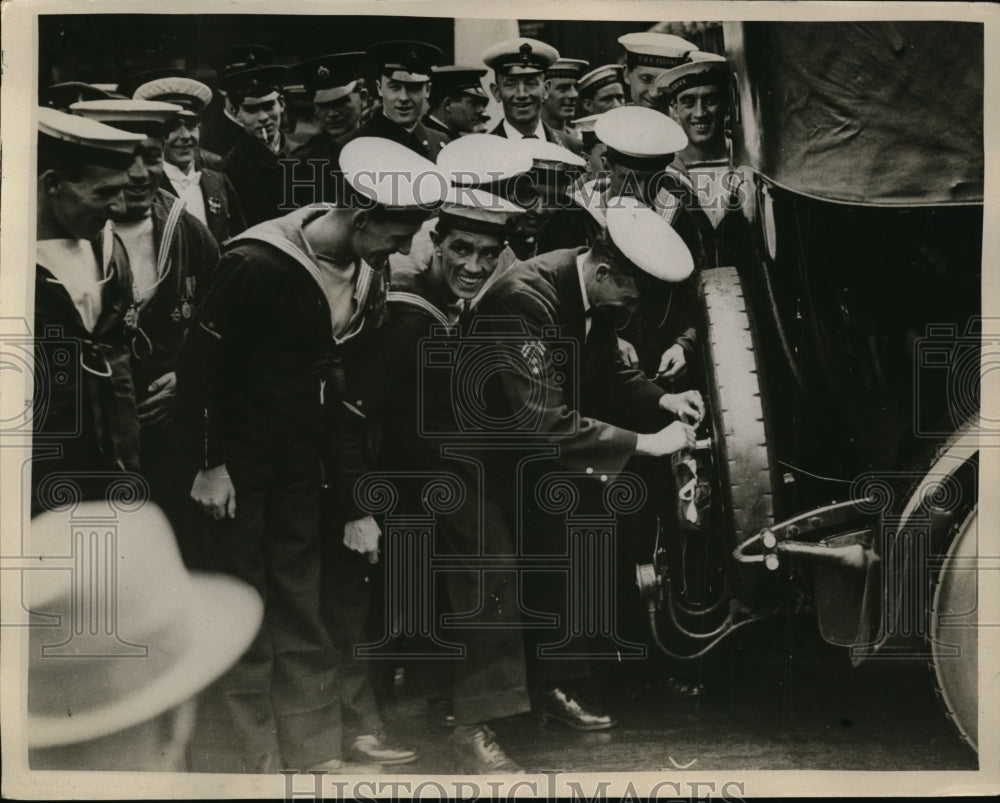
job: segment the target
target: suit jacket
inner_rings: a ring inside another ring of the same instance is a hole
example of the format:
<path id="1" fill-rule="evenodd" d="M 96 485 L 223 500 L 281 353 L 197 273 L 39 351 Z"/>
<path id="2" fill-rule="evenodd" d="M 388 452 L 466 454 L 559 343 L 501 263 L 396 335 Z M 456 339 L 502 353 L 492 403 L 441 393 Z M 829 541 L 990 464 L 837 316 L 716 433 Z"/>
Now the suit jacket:
<path id="1" fill-rule="evenodd" d="M 578 155 L 582 152 L 582 142 L 562 132 L 556 130 L 543 121 L 541 121 L 546 140 L 558 144 Z M 507 138 L 504 124 L 501 120 L 490 133 L 496 135 Z"/>
<path id="2" fill-rule="evenodd" d="M 585 249 L 568 249 L 547 253 L 513 267 L 488 289 L 476 306 L 472 332 L 478 337 L 495 337 L 507 345 L 505 363 L 486 380 L 485 398 L 497 417 L 513 416 L 561 448 L 556 462 L 568 468 L 599 475 L 620 472 L 634 453 L 638 432 L 656 430 L 672 418 L 657 406 L 664 391 L 637 371 L 626 367 L 620 358 L 612 319 L 601 311 L 594 315 L 590 336 L 586 337 L 586 317 L 576 260 Z M 461 399 L 455 399 L 460 413 Z"/>
<path id="3" fill-rule="evenodd" d="M 200 189 L 204 200 L 207 226 L 219 245 L 246 228 L 240 201 L 234 186 L 226 174 L 206 167 L 202 167 Z M 179 197 L 179 193 L 164 173 L 160 187 L 164 191 Z"/>

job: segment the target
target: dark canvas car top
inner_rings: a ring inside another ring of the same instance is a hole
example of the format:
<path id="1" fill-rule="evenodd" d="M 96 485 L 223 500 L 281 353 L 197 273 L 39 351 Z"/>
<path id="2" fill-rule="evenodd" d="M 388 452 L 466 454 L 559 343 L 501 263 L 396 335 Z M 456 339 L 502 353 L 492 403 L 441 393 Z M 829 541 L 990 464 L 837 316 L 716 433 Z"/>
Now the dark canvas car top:
<path id="1" fill-rule="evenodd" d="M 802 194 L 833 201 L 894 206 L 982 203 L 984 159 L 983 131 L 984 33 L 980 24 L 929 21 L 907 22 L 725 23 L 725 37 L 738 88 L 742 142 L 736 142 L 736 163 L 748 163 L 777 184 Z"/>

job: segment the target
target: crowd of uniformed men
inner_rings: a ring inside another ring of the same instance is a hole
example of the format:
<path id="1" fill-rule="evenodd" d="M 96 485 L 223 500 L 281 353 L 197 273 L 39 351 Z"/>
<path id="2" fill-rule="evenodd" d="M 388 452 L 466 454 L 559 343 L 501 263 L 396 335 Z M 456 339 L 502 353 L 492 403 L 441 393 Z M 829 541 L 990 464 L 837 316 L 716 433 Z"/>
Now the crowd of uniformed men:
<path id="1" fill-rule="evenodd" d="M 168 517 L 188 567 L 227 573 L 251 585 L 264 601 L 263 622 L 243 656 L 202 691 L 186 764 L 193 771 L 268 772 L 285 769 L 361 772 L 412 761 L 418 754 L 386 736 L 369 668 L 352 650 L 379 637 L 368 630 L 369 596 L 385 524 L 366 500 L 365 477 L 375 470 L 398 478 L 395 514 L 431 511 L 425 478 L 454 477 L 462 490 L 439 518 L 434 552 L 452 557 L 440 606 L 458 616 L 446 639 L 464 645 L 432 712 L 451 727 L 457 769 L 475 772 L 518 772 L 487 723 L 526 711 L 583 731 L 614 727 L 582 660 L 539 658 L 537 647 L 552 631 L 520 627 L 519 609 L 570 617 L 565 592 L 540 572 L 522 572 L 527 557 L 565 552 L 565 538 L 532 491 L 555 469 L 601 487 L 633 461 L 692 449 L 705 404 L 686 377 L 698 355 L 697 270 L 738 261 L 746 235 L 741 186 L 730 169 L 725 130 L 730 75 L 725 60 L 673 35 L 624 35 L 625 65 L 591 66 L 537 40 L 520 38 L 491 46 L 480 65 L 440 65 L 440 50 L 420 42 L 389 42 L 284 67 L 267 48 L 245 45 L 220 52 L 214 89 L 175 70 L 126 77 L 115 92 L 76 82 L 44 88 L 38 115 L 37 265 L 35 287 L 36 376 L 57 376 L 68 344 L 80 364 L 37 394 L 31 506 L 37 516 L 58 506 L 58 483 L 71 478 L 84 498 L 99 497 L 123 471 L 142 478 L 151 499 Z M 467 340 L 486 369 L 466 371 L 461 382 L 426 354 L 437 338 L 444 352 Z M 317 129 L 303 142 L 284 100 L 291 87 L 309 94 Z M 485 79 L 504 116 L 487 132 Z M 527 461 L 510 443 L 544 444 Z M 224 115 L 209 115 L 214 91 L 224 97 Z M 366 64 L 378 70 L 374 88 L 360 78 Z"/>

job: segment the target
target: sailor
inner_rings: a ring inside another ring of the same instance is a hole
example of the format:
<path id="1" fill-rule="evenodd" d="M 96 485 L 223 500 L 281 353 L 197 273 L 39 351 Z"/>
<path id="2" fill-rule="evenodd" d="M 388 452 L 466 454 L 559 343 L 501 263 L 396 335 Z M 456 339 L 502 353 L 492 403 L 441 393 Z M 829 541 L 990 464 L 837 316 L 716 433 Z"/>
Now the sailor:
<path id="1" fill-rule="evenodd" d="M 580 78 L 577 85 L 582 110 L 588 115 L 596 114 L 625 105 L 624 82 L 624 68 L 616 63 L 599 67 L 587 73 Z"/>
<path id="2" fill-rule="evenodd" d="M 440 49 L 427 43 L 407 41 L 379 42 L 366 50 L 369 61 L 376 65 L 378 73 L 377 91 L 382 104 L 371 120 L 354 133 L 340 139 L 342 146 L 355 136 L 382 137 L 403 145 L 423 157 L 434 161 L 448 138 L 439 131 L 426 128 L 421 121 L 427 110 L 431 88 L 432 67 L 440 61 L 443 55 Z"/>
<path id="3" fill-rule="evenodd" d="M 445 181 L 432 181 L 436 166 L 406 148 L 381 138 L 359 138 L 345 145 L 339 163 L 352 194 L 339 205 L 326 204 L 299 210 L 252 228 L 228 243 L 180 359 L 179 388 L 188 422 L 199 431 L 199 467 L 190 495 L 207 517 L 207 568 L 229 572 L 255 585 L 265 600 L 265 624 L 247 655 L 216 684 L 206 700 L 195 739 L 195 770 L 267 773 L 282 769 L 370 772 L 372 768 L 345 760 L 358 754 L 385 757 L 386 749 L 377 732 L 357 734 L 346 744 L 334 646 L 321 613 L 322 545 L 331 539 L 321 528 L 322 478 L 340 476 L 346 452 L 337 441 L 339 420 L 346 415 L 342 363 L 345 353 L 382 323 L 390 253 L 408 251 L 413 235 L 441 202 Z M 340 513 L 344 546 L 368 557 L 377 555 L 379 528 L 371 517 L 351 520 L 346 510 Z M 393 760 L 413 760 L 413 751 L 387 749 Z M 373 164 L 385 171 L 384 181 L 370 175 Z M 377 728 L 374 715 L 363 724 Z"/>
<path id="4" fill-rule="evenodd" d="M 464 503 L 439 523 L 435 554 L 448 554 L 455 562 L 444 581 L 449 611 L 475 611 L 483 598 L 490 601 L 481 621 L 469 621 L 447 638 L 462 641 L 466 651 L 445 691 L 449 723 L 457 726 L 451 739 L 457 771 L 476 773 L 516 772 L 520 769 L 505 753 L 487 722 L 529 711 L 522 642 L 517 615 L 513 561 L 498 557 L 513 554 L 513 541 L 506 514 L 481 496 L 482 478 L 461 461 L 444 457 L 440 438 L 423 437 L 425 431 L 455 433 L 449 386 L 441 373 L 420 372 L 422 350 L 434 349 L 434 337 L 445 350 L 455 344 L 454 337 L 440 335 L 442 326 L 456 333 L 461 314 L 495 269 L 513 218 L 523 212 L 498 196 L 467 187 L 454 188 L 435 220 L 428 221 L 415 237 L 411 253 L 390 256 L 393 280 L 388 296 L 388 321 L 345 367 L 350 397 L 363 400 L 368 422 L 379 426 L 381 447 L 372 467 L 358 463 L 358 475 L 374 467 L 397 475 L 440 472 L 454 474 L 464 486 Z M 475 160 L 459 168 L 456 175 L 464 179 L 483 165 L 484 157 L 498 172 L 521 173 L 530 165 L 516 164 L 498 168 L 497 159 L 519 159 L 500 138 L 482 135 L 494 142 L 495 154 L 485 154 L 480 141 Z M 395 515 L 423 514 L 419 488 L 403 485 Z M 481 549 L 498 558 L 489 572 L 461 563 L 462 556 L 478 555 Z M 441 677 L 452 667 L 447 663 L 436 671 Z"/>
<path id="5" fill-rule="evenodd" d="M 237 45 L 220 49 L 211 54 L 209 61 L 216 73 L 215 85 L 217 102 L 211 103 L 205 112 L 205 125 L 201 140 L 202 146 L 212 152 L 223 156 L 229 152 L 236 143 L 243 128 L 237 116 L 237 109 L 227 98 L 224 83 L 230 74 L 253 68 L 270 65 L 274 61 L 275 53 L 269 48 L 259 45 Z M 209 165 L 217 170 L 221 166 Z"/>
<path id="6" fill-rule="evenodd" d="M 482 86 L 481 78 L 487 74 L 486 69 L 457 65 L 434 67 L 432 77 L 429 111 L 423 118 L 424 127 L 444 133 L 451 141 L 464 134 L 485 132 L 488 118 L 485 113 L 489 98 Z"/>
<path id="7" fill-rule="evenodd" d="M 558 445 L 558 455 L 550 460 L 533 460 L 506 467 L 522 480 L 520 488 L 511 499 L 511 484 L 500 481 L 504 456 L 497 451 L 498 466 L 486 469 L 485 476 L 495 478 L 484 491 L 503 510 L 517 509 L 524 520 L 522 550 L 527 559 L 567 553 L 566 530 L 531 501 L 519 505 L 515 500 L 535 500 L 539 480 L 553 470 L 579 472 L 581 482 L 602 485 L 637 456 L 660 457 L 694 445 L 694 425 L 705 413 L 698 391 L 670 394 L 635 370 L 626 368 L 618 356 L 615 319 L 633 310 L 641 295 L 656 294 L 691 275 L 694 263 L 682 240 L 657 214 L 632 199 L 615 199 L 608 207 L 606 232 L 590 246 L 549 252 L 514 266 L 488 288 L 475 307 L 476 336 L 505 332 L 504 353 L 520 354 L 523 359 L 499 358 L 476 397 L 486 399 L 486 421 L 530 421 L 532 437 L 545 436 L 550 444 Z M 535 710 L 543 717 L 583 731 L 612 728 L 617 722 L 585 688 L 590 674 L 587 660 L 541 658 L 541 644 L 574 644 L 568 651 L 577 656 L 589 654 L 585 639 L 568 632 L 568 590 L 553 572 L 524 572 L 524 610 L 558 614 L 561 631 L 525 629 L 529 677 Z M 562 359 L 566 340 L 580 344 L 577 359 Z M 510 332 L 525 332 L 523 342 L 510 336 Z M 593 495 L 595 489 L 587 485 L 580 493 Z"/>
<path id="8" fill-rule="evenodd" d="M 128 173 L 124 209 L 111 214 L 116 233 L 125 245 L 133 281 L 132 313 L 136 329 L 130 339 L 132 373 L 141 426 L 140 463 L 150 486 L 151 498 L 166 512 L 177 535 L 184 539 L 184 514 L 192 473 L 183 474 L 191 462 L 180 447 L 184 435 L 176 418 L 176 357 L 218 257 L 218 246 L 206 226 L 185 210 L 185 202 L 159 188 L 164 168 L 164 141 L 169 121 L 176 119 L 182 107 L 160 101 L 114 99 L 77 102 L 70 107 L 74 113 L 145 137 L 136 147 Z"/>
<path id="9" fill-rule="evenodd" d="M 650 207 L 680 235 L 699 268 L 703 260 L 700 230 L 690 208 L 694 201 L 692 189 L 684 173 L 672 165 L 675 155 L 686 147 L 687 139 L 681 127 L 666 115 L 646 108 L 630 106 L 611 110 L 599 116 L 594 125 L 595 136 L 606 145 L 602 158 L 608 177 L 589 182 L 578 189 L 575 196 L 593 217 L 590 237 L 595 236 L 605 224 L 608 201 L 621 196 L 634 197 Z M 665 306 L 659 307 L 656 298 L 644 299 L 638 313 L 620 333 L 626 361 L 641 368 L 649 376 L 671 379 L 683 373 L 695 354 L 697 301 L 695 285 L 692 280 L 673 284 L 669 292 L 662 295 Z"/>
<path id="10" fill-rule="evenodd" d="M 634 105 L 657 108 L 656 98 L 652 91 L 656 80 L 665 70 L 678 66 L 688 60 L 689 53 L 698 49 L 696 45 L 680 37 L 664 33 L 646 32 L 625 34 L 617 39 L 626 51 L 625 79 L 629 89 L 629 102 Z"/>
<path id="11" fill-rule="evenodd" d="M 283 84 L 287 68 L 280 66 L 254 67 L 231 73 L 220 84 L 226 93 L 226 101 L 233 109 L 242 130 L 231 150 L 225 156 L 223 171 L 230 179 L 242 204 L 245 221 L 248 226 L 279 216 L 293 207 L 286 195 L 285 168 L 281 161 L 290 155 L 290 148 L 280 124 L 284 107 Z"/>
<path id="12" fill-rule="evenodd" d="M 46 480 L 74 484 L 83 499 L 103 496 L 107 483 L 139 469 L 139 420 L 130 365 L 130 341 L 136 330 L 132 277 L 123 245 L 114 235 L 109 216 L 125 211 L 124 192 L 135 149 L 146 137 L 42 106 L 38 109 L 37 226 L 34 326 L 36 376 L 65 377 L 35 390 L 31 482 L 33 513 L 56 506 L 60 495 Z"/>
<path id="13" fill-rule="evenodd" d="M 751 172 L 746 169 L 735 170 L 731 164 L 729 141 L 725 133 L 731 75 L 726 59 L 716 54 L 699 51 L 691 54 L 691 61 L 666 71 L 657 79 L 654 92 L 669 104 L 669 115 L 682 126 L 689 140 L 688 146 L 679 155 L 697 198 L 698 216 L 709 266 L 732 265 L 745 266 L 751 254 L 751 237 L 747 210 L 752 208 L 754 195 Z"/>
<path id="14" fill-rule="evenodd" d="M 200 143 L 202 117 L 213 96 L 209 86 L 183 75 L 176 75 L 153 79 L 136 87 L 132 97 L 139 100 L 149 100 L 172 103 L 181 107 L 177 115 L 168 121 L 163 150 L 164 160 L 161 188 L 184 201 L 186 210 L 207 226 L 219 245 L 245 228 L 241 204 L 231 181 L 222 173 L 205 165 Z"/>
<path id="15" fill-rule="evenodd" d="M 545 93 L 541 115 L 543 121 L 555 130 L 563 132 L 570 140 L 570 149 L 579 152 L 581 145 L 578 134 L 573 130 L 573 119 L 577 114 L 577 101 L 579 96 L 577 81 L 589 65 L 588 61 L 560 57 L 546 72 L 544 85 Z"/>
<path id="16" fill-rule="evenodd" d="M 494 79 L 490 86 L 494 99 L 503 106 L 504 119 L 490 132 L 509 139 L 538 139 L 568 147 L 567 137 L 544 122 L 541 112 L 545 91 L 545 73 L 559 58 L 558 50 L 545 43 L 531 38 L 514 38 L 490 47 L 483 55 L 483 62 L 493 71 Z"/>
<path id="17" fill-rule="evenodd" d="M 352 133 L 360 127 L 362 113 L 367 101 L 367 92 L 360 74 L 365 56 L 364 52 L 347 52 L 326 55 L 290 66 L 286 79 L 291 84 L 301 84 L 312 105 L 319 132 L 293 151 L 293 156 L 301 160 L 331 158 L 330 148 L 334 140 Z"/>

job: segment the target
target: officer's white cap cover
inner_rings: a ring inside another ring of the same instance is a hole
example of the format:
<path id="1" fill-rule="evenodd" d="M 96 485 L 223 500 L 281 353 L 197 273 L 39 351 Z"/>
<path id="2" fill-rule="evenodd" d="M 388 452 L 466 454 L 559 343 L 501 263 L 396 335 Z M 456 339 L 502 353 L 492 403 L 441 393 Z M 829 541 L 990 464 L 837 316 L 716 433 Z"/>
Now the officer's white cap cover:
<path id="1" fill-rule="evenodd" d="M 487 49 L 483 54 L 483 62 L 499 75 L 525 75 L 542 73 L 549 69 L 559 58 L 559 53 L 554 47 L 536 39 L 520 37 L 501 42 Z"/>
<path id="2" fill-rule="evenodd" d="M 533 165 L 532 155 L 525 149 L 513 147 L 510 139 L 492 134 L 475 133 L 460 137 L 446 144 L 438 154 L 437 165 L 453 184 L 466 185 L 478 185 L 505 180 L 530 171 Z"/>
<path id="3" fill-rule="evenodd" d="M 351 187 L 361 195 L 382 206 L 394 209 L 436 209 L 446 197 L 450 182 L 434 163 L 399 143 L 380 137 L 360 137 L 347 142 L 340 154 L 340 168 Z"/>
<path id="4" fill-rule="evenodd" d="M 594 124 L 594 131 L 598 139 L 617 152 L 636 159 L 646 159 L 673 154 L 683 150 L 688 144 L 688 139 L 682 127 L 667 115 L 653 109 L 635 106 L 625 106 L 605 111 Z"/>
<path id="5" fill-rule="evenodd" d="M 694 268 L 693 258 L 684 241 L 670 225 L 654 211 L 632 197 L 622 196 L 608 200 L 606 216 L 607 232 L 615 247 L 635 266 L 651 276 L 665 282 L 679 282 L 689 278 Z"/>

